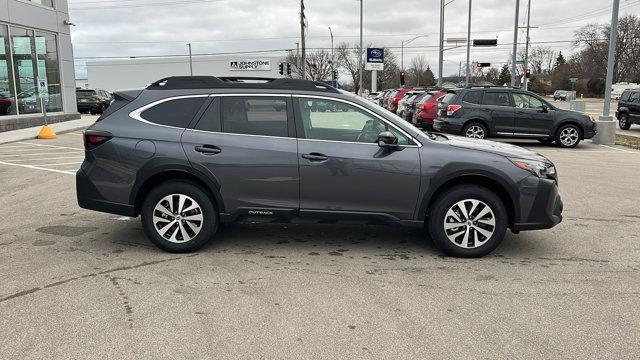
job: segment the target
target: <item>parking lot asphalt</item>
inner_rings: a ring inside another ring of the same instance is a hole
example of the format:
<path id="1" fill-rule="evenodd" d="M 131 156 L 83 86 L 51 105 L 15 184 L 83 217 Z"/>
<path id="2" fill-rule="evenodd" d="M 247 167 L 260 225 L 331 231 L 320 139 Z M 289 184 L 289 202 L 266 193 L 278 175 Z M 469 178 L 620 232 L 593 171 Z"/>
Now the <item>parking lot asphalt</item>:
<path id="1" fill-rule="evenodd" d="M 446 258 L 434 249 L 423 230 L 376 226 L 336 225 L 276 225 L 236 224 L 223 229 L 210 244 L 196 254 L 170 254 L 159 251 L 145 239 L 139 220 L 83 210 L 76 206 L 74 172 L 82 158 L 82 137 L 78 131 L 47 141 L 32 140 L 0 146 L 0 315 L 0 359 L 55 358 L 85 359 L 122 358 L 344 359 L 577 358 L 640 358 L 640 196 L 636 187 L 640 178 L 640 151 L 583 143 L 575 149 L 547 148 L 535 142 L 513 141 L 548 156 L 558 167 L 560 188 L 565 205 L 564 221 L 554 229 L 508 235 L 497 251 L 482 259 Z"/>

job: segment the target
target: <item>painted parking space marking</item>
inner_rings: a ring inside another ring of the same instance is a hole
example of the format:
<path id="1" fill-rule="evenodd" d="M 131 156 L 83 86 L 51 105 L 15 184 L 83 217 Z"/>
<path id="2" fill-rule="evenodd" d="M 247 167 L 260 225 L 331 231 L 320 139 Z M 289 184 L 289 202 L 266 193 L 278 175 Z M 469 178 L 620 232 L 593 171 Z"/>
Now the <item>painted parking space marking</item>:
<path id="1" fill-rule="evenodd" d="M 70 175 L 74 175 L 82 163 L 85 156 L 84 149 L 78 147 L 36 143 L 34 142 L 25 141 L 4 145 L 0 145 L 0 165 L 12 166 L 36 170 L 46 171 Z"/>
<path id="2" fill-rule="evenodd" d="M 10 163 L 2 161 L 0 161 L 0 165 L 5 165 L 21 167 L 27 168 L 31 169 L 42 170 L 53 172 L 61 173 L 69 175 L 75 175 L 75 172 L 71 171 L 66 171 L 54 169 L 45 168 L 36 166 L 21 164 Z"/>

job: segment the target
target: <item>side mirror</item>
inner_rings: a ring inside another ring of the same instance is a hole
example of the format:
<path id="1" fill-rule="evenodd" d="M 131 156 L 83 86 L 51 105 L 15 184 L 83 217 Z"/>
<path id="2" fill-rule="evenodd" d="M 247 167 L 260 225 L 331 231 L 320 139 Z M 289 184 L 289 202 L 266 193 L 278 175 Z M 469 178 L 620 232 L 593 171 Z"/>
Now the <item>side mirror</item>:
<path id="1" fill-rule="evenodd" d="M 397 144 L 398 140 L 396 136 L 393 132 L 388 131 L 384 131 L 378 134 L 377 142 L 380 147 L 387 148 L 392 150 L 396 150 L 400 148 L 401 147 Z"/>
<path id="2" fill-rule="evenodd" d="M 542 105 L 538 108 L 538 112 L 543 113 L 547 113 L 548 111 L 548 110 L 547 106 L 543 105 Z"/>

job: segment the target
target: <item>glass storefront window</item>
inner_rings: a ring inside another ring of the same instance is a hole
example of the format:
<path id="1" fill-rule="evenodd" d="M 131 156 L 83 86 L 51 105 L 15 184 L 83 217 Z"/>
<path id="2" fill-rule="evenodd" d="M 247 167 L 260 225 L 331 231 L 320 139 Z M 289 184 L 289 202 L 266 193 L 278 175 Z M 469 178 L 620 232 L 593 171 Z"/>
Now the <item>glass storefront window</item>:
<path id="1" fill-rule="evenodd" d="M 3 25 L 0 25 L 0 116 L 9 115 L 16 115 L 15 97 L 11 64 L 12 65 L 10 50 L 10 46 L 7 26 Z"/>
<path id="2" fill-rule="evenodd" d="M 15 84 L 16 88 L 18 112 L 21 114 L 40 113 L 41 109 L 37 91 L 37 65 L 35 47 L 35 43 L 32 30 L 11 27 L 11 34 L 13 50 L 13 63 L 15 67 Z"/>
<path id="3" fill-rule="evenodd" d="M 56 35 L 48 33 L 35 32 L 35 43 L 37 58 L 38 69 L 37 74 L 40 79 L 45 79 L 47 83 L 47 90 L 42 93 L 44 103 L 47 112 L 53 112 L 62 111 L 62 98 L 57 46 L 56 39 Z"/>

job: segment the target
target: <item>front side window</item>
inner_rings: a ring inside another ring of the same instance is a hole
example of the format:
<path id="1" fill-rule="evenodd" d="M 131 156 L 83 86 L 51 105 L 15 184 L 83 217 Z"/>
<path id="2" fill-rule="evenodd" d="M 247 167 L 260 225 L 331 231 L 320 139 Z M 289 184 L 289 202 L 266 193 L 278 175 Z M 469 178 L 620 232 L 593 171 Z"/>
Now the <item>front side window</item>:
<path id="1" fill-rule="evenodd" d="M 640 92 L 632 92 L 629 98 L 629 102 L 633 102 L 640 103 Z"/>
<path id="2" fill-rule="evenodd" d="M 493 106 L 511 106 L 509 93 L 505 92 L 485 92 L 483 99 L 483 104 Z"/>
<path id="3" fill-rule="evenodd" d="M 379 118 L 354 106 L 342 102 L 323 99 L 299 98 L 298 100 L 305 137 L 309 139 L 365 143 L 376 143 L 379 132 L 392 131 L 398 139 L 398 145 L 410 145 L 409 138 Z"/>
<path id="4" fill-rule="evenodd" d="M 530 95 L 517 93 L 514 93 L 513 95 L 515 107 L 519 108 L 523 108 L 536 109 L 540 108 L 545 104 L 539 99 Z"/>
<path id="5" fill-rule="evenodd" d="M 222 97 L 222 131 L 226 133 L 269 136 L 288 137 L 288 127 L 287 104 L 285 97 L 268 97 L 234 96 L 234 97 Z"/>
<path id="6" fill-rule="evenodd" d="M 190 122 L 200 109 L 206 100 L 206 97 L 188 97 L 169 100 L 158 104 L 142 112 L 140 117 L 145 120 L 156 124 L 182 128 L 186 128 Z"/>
<path id="7" fill-rule="evenodd" d="M 628 101 L 628 100 L 630 96 L 630 92 L 626 91 L 624 92 L 623 92 L 620 98 L 621 101 Z"/>

